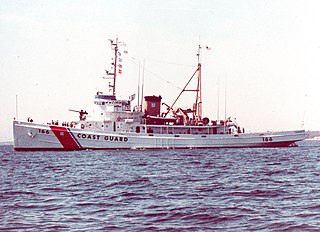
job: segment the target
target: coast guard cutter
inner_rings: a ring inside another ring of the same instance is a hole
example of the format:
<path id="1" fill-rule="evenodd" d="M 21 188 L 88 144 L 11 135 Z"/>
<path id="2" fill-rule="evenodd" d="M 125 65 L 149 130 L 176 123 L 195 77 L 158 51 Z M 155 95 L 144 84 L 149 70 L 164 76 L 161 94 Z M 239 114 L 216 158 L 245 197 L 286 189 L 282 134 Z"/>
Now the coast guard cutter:
<path id="1" fill-rule="evenodd" d="M 195 71 L 172 105 L 162 103 L 162 96 L 144 96 L 144 106 L 131 106 L 132 99 L 118 99 L 116 95 L 116 82 L 119 71 L 119 44 L 118 40 L 110 40 L 114 55 L 112 64 L 113 68 L 111 72 L 106 71 L 107 76 L 111 81 L 109 93 L 97 92 L 93 100 L 94 112 L 89 121 L 85 110 L 78 111 L 80 120 L 61 123 L 53 121 L 45 123 L 37 123 L 30 119 L 23 121 L 13 120 L 14 149 L 18 151 L 33 150 L 72 150 L 95 149 L 162 149 L 195 148 L 229 148 L 252 147 L 286 147 L 306 138 L 305 130 L 286 131 L 280 132 L 248 133 L 235 122 L 230 119 L 218 120 L 212 120 L 202 115 L 201 70 L 200 56 L 201 45 L 198 49 L 198 63 Z M 177 101 L 184 91 L 191 91 L 195 93 L 194 103 L 189 109 L 176 106 Z M 189 84 L 193 79 L 197 84 L 195 89 L 189 89 Z M 166 110 L 162 113 L 161 108 L 164 104 Z"/>

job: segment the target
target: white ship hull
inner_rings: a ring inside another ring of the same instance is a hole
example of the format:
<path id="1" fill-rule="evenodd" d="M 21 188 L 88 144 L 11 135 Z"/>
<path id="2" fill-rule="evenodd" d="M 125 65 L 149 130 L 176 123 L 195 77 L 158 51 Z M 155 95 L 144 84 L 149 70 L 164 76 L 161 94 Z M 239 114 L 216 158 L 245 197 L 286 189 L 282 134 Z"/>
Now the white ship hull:
<path id="1" fill-rule="evenodd" d="M 39 150 L 74 150 L 97 149 L 171 149 L 194 148 L 242 148 L 251 147 L 286 147 L 291 145 L 306 138 L 306 134 L 304 130 L 279 132 L 254 133 L 232 134 L 154 134 L 148 133 L 118 132 L 106 132 L 82 129 L 78 129 L 59 126 L 52 126 L 27 122 L 14 121 L 13 125 L 14 137 L 14 149 L 18 151 Z"/>

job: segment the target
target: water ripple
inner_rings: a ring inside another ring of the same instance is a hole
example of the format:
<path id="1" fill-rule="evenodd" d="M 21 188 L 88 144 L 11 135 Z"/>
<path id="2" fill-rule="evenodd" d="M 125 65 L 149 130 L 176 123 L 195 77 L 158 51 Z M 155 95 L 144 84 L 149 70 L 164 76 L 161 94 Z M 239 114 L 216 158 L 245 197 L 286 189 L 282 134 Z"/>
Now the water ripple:
<path id="1" fill-rule="evenodd" d="M 71 152 L 14 152 L 11 146 L 0 146 L 0 231 L 96 231 L 106 231 L 110 230 L 121 231 L 157 231 L 161 230 L 178 231 L 320 231 L 320 177 L 320 142 L 304 142 L 299 148 L 269 149 L 214 149 L 192 150 L 138 151 L 93 151 Z"/>

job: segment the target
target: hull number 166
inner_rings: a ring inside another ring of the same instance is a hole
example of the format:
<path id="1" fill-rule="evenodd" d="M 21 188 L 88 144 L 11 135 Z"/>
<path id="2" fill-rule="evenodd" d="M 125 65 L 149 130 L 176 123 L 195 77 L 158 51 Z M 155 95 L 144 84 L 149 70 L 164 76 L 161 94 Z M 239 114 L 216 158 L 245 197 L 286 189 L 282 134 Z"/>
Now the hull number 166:
<path id="1" fill-rule="evenodd" d="M 262 138 L 263 142 L 271 142 L 272 141 L 272 137 L 264 137 Z"/>

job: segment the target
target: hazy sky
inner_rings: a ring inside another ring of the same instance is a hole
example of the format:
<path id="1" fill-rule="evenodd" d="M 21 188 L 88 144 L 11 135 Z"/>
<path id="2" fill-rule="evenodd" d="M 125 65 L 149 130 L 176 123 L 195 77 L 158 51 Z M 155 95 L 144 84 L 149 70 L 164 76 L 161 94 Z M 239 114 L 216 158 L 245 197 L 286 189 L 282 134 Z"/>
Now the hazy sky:
<path id="1" fill-rule="evenodd" d="M 198 43 L 211 47 L 210 51 L 203 50 L 203 99 L 204 115 L 211 119 L 224 118 L 226 107 L 228 116 L 236 117 L 239 123 L 249 131 L 256 131 L 300 129 L 303 122 L 306 130 L 320 130 L 320 90 L 320 1 L 316 0 L 204 0 L 200 1 L 166 0 L 159 1 L 147 0 L 91 0 L 84 1 L 42 0 L 0 0 L 0 78 L 1 82 L 0 141 L 12 141 L 12 120 L 16 115 L 16 95 L 18 95 L 18 118 L 25 120 L 31 116 L 35 121 L 44 122 L 55 120 L 75 120 L 79 117 L 67 109 L 85 109 L 91 113 L 93 96 L 99 90 L 106 91 L 107 83 L 101 78 L 109 67 L 111 53 L 108 39 L 118 36 L 121 41 L 125 41 L 128 53 L 123 60 L 123 74 L 118 78 L 117 97 L 126 98 L 137 91 L 138 67 L 145 59 L 145 95 L 162 95 L 164 102 L 171 104 L 195 69 Z"/>

